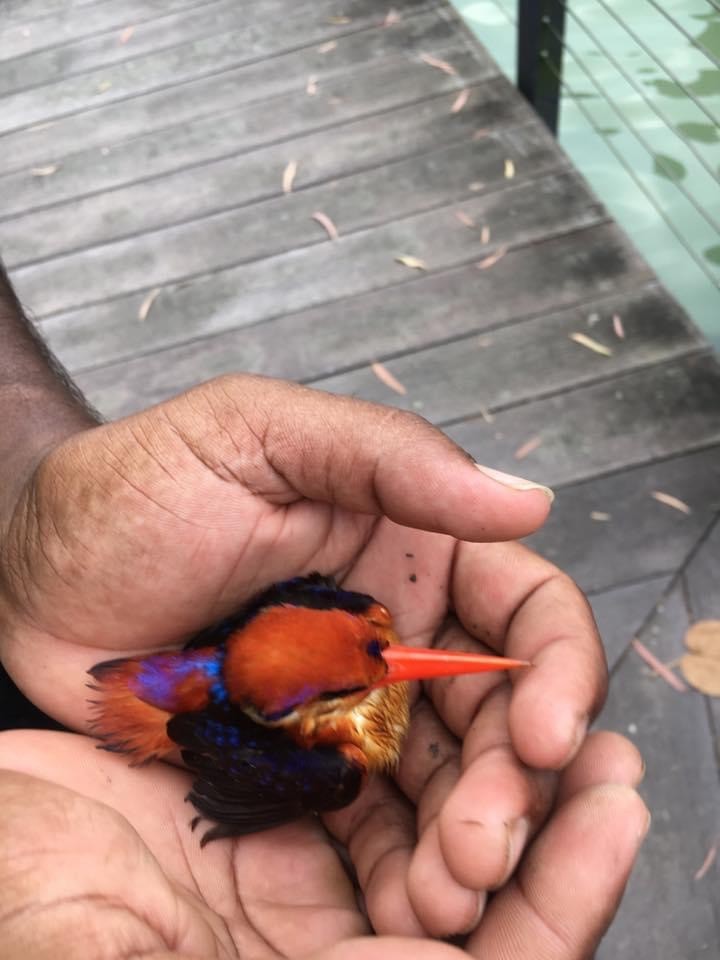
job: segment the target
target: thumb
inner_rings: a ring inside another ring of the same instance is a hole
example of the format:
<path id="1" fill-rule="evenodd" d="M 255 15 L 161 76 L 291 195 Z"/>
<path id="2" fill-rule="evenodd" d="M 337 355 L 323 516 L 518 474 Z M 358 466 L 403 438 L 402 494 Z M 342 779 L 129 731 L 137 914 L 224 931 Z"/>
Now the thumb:
<path id="1" fill-rule="evenodd" d="M 163 405 L 173 427 L 197 455 L 223 477 L 231 475 L 275 503 L 288 503 L 301 497 L 333 503 L 345 509 L 368 514 L 383 514 L 399 524 L 452 535 L 459 539 L 475 541 L 516 539 L 530 534 L 546 520 L 553 493 L 539 484 L 481 467 L 436 427 L 415 414 L 259 376 L 237 375 L 213 380 Z"/>

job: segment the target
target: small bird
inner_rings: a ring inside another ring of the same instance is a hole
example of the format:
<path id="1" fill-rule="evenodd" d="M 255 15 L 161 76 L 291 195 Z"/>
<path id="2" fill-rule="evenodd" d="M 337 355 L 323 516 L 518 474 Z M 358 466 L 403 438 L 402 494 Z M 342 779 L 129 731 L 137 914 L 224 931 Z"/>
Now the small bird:
<path id="1" fill-rule="evenodd" d="M 371 596 L 342 589 L 332 578 L 316 573 L 270 586 L 232 616 L 196 634 L 182 650 L 101 662 L 91 669 L 94 717 L 92 730 L 106 750 L 128 755 L 133 766 L 170 755 L 180 747 L 182 759 L 195 776 L 188 798 L 199 813 L 192 826 L 204 819 L 215 822 L 200 842 L 264 830 L 312 813 L 341 809 L 357 797 L 369 773 L 395 767 L 409 723 L 408 680 L 526 667 L 526 662 L 479 654 L 407 647 L 400 644 L 388 609 Z"/>

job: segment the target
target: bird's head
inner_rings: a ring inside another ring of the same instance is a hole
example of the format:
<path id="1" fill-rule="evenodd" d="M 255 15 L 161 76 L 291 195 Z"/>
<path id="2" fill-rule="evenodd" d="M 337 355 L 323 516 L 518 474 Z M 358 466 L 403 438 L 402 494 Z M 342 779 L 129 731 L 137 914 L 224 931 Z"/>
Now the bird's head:
<path id="1" fill-rule="evenodd" d="M 303 711 L 309 711 L 315 716 L 346 711 L 359 703 L 373 691 L 400 682 L 469 673 L 503 670 L 527 664 L 520 661 L 478 654 L 408 647 L 401 644 L 395 632 L 391 615 L 386 607 L 369 596 L 341 591 L 334 606 L 274 605 L 263 609 L 228 642 L 224 672 L 230 700 L 248 710 L 262 723 L 285 723 Z"/>

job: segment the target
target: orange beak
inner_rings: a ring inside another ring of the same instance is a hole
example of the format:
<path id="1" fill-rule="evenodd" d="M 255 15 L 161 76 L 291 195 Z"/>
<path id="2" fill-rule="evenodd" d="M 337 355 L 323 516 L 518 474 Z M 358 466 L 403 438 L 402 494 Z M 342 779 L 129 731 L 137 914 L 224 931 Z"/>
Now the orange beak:
<path id="1" fill-rule="evenodd" d="M 374 686 L 378 687 L 401 681 L 418 680 L 465 674 L 499 671 L 530 666 L 530 662 L 474 653 L 409 647 L 398 645 L 392 645 L 381 651 L 388 668 L 386 676 Z"/>

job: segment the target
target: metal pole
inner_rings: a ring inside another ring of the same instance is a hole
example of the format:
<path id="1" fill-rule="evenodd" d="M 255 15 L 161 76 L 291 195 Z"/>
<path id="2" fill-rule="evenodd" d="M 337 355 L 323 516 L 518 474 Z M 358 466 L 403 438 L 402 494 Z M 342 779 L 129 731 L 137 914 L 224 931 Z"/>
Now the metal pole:
<path id="1" fill-rule="evenodd" d="M 518 0 L 518 24 L 517 65 L 518 87 L 553 133 L 557 135 L 561 86 L 563 41 L 565 17 L 565 0 Z"/>

